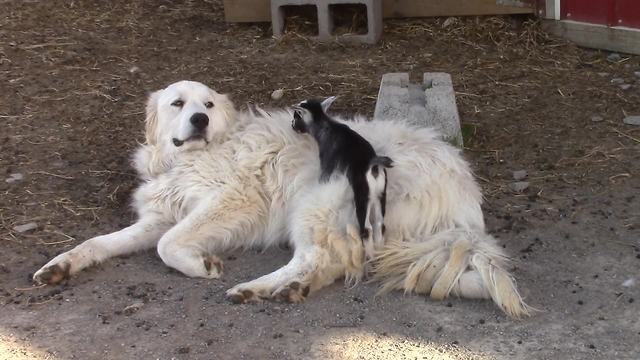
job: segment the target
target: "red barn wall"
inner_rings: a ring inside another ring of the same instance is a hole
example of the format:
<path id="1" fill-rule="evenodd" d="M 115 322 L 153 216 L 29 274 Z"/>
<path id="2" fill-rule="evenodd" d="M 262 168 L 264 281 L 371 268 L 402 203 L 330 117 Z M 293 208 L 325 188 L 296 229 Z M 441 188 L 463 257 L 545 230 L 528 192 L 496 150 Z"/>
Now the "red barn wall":
<path id="1" fill-rule="evenodd" d="M 627 27 L 640 28 L 640 0 L 560 0 L 561 18 L 563 19 L 589 23 L 613 26 L 623 26 Z"/>

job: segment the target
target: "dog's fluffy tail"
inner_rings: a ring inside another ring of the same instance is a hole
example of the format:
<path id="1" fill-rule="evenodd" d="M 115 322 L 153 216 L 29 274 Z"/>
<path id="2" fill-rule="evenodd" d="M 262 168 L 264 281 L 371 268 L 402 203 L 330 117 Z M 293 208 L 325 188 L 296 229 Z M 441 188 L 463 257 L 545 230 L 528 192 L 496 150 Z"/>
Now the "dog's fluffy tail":
<path id="1" fill-rule="evenodd" d="M 516 287 L 515 281 L 505 268 L 508 260 L 496 243 L 494 238 L 482 232 L 459 230 L 451 230 L 434 234 L 420 242 L 390 242 L 377 255 L 373 264 L 374 279 L 382 282 L 380 293 L 402 288 L 407 293 L 412 292 L 429 294 L 432 299 L 441 300 L 451 295 L 467 298 L 490 298 L 507 314 L 516 318 L 530 315 L 533 309 L 524 303 Z"/>

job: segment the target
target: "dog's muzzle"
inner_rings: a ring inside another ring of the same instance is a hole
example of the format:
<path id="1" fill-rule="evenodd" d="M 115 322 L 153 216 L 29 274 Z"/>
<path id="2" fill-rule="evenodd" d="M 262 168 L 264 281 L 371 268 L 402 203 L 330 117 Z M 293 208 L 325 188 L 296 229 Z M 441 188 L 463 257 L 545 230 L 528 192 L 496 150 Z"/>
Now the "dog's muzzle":
<path id="1" fill-rule="evenodd" d="M 205 130 L 209 123 L 209 118 L 206 114 L 202 113 L 196 113 L 191 116 L 190 121 L 194 128 L 200 132 L 204 131 Z"/>
<path id="2" fill-rule="evenodd" d="M 184 143 L 192 141 L 196 141 L 201 140 L 208 144 L 208 140 L 206 138 L 204 133 L 202 132 L 198 132 L 186 139 L 182 140 L 175 138 L 172 139 L 173 144 L 177 147 L 181 147 Z"/>
<path id="3" fill-rule="evenodd" d="M 209 123 L 209 118 L 206 114 L 202 113 L 194 113 L 189 120 L 194 129 L 193 134 L 187 138 L 182 140 L 177 138 L 173 138 L 172 141 L 175 146 L 178 147 L 182 146 L 185 142 L 192 141 L 203 140 L 208 143 L 206 139 L 206 129 Z"/>

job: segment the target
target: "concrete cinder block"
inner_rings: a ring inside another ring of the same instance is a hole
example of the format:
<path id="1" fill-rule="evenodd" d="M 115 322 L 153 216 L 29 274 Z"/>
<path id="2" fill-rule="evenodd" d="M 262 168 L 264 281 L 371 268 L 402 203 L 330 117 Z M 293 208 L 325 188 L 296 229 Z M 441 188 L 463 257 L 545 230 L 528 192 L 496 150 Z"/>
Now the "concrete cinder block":
<path id="1" fill-rule="evenodd" d="M 284 29 L 285 15 L 283 9 L 284 6 L 295 6 L 312 5 L 316 6 L 318 23 L 318 35 L 315 40 L 322 41 L 330 41 L 333 37 L 332 33 L 334 25 L 330 10 L 330 5 L 353 4 L 362 4 L 366 6 L 367 10 L 367 18 L 368 30 L 367 34 L 361 35 L 346 35 L 336 36 L 339 40 L 368 43 L 372 44 L 378 42 L 381 38 L 383 29 L 382 10 L 382 0 L 271 0 L 271 14 L 273 33 L 275 37 L 282 37 Z"/>
<path id="2" fill-rule="evenodd" d="M 374 114 L 374 119 L 391 120 L 399 120 L 423 127 L 433 127 L 442 133 L 444 139 L 460 147 L 464 146 L 463 142 L 458 111 L 455 99 L 455 94 L 450 75 L 446 73 L 423 73 L 423 84 L 414 84 L 409 82 L 409 73 L 388 73 L 383 75 Z"/>

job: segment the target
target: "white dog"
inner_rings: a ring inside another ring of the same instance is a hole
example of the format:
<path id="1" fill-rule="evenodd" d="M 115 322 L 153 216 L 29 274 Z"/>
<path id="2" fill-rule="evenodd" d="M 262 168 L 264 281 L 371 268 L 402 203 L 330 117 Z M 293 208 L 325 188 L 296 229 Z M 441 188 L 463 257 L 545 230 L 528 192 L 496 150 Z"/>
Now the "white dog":
<path id="1" fill-rule="evenodd" d="M 135 154 L 134 164 L 143 181 L 133 197 L 140 218 L 135 224 L 111 234 L 95 237 L 56 257 L 35 273 L 34 280 L 43 283 L 57 283 L 91 265 L 111 257 L 130 253 L 155 246 L 164 263 L 191 277 L 220 278 L 224 264 L 215 254 L 233 249 L 288 241 L 295 248 L 292 260 L 279 270 L 228 290 L 227 295 L 235 303 L 277 298 L 292 302 L 303 301 L 307 295 L 343 277 L 355 282 L 363 276 L 364 258 L 361 240 L 348 229 L 356 224 L 353 194 L 345 177 L 325 183 L 319 183 L 320 169 L 316 143 L 310 138 L 295 134 L 291 128 L 292 111 L 238 113 L 228 98 L 199 83 L 182 81 L 152 94 L 147 104 L 146 141 Z M 511 277 L 505 269 L 506 257 L 493 238 L 486 233 L 480 205 L 482 197 L 466 162 L 461 158 L 457 149 L 438 139 L 433 131 L 391 122 L 357 120 L 349 125 L 370 140 L 376 151 L 394 158 L 395 166 L 389 170 L 386 228 L 386 247 L 378 253 L 373 265 L 374 279 L 381 281 L 383 291 L 397 289 L 430 295 L 433 299 L 443 299 L 451 295 L 472 298 L 490 298 L 509 315 L 516 317 L 528 315 L 531 310 L 522 300 Z"/>

